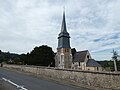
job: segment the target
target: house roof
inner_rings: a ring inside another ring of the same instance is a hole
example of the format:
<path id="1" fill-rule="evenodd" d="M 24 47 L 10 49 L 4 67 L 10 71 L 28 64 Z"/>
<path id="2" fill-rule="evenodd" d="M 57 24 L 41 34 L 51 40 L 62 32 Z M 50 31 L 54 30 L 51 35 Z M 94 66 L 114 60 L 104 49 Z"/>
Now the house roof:
<path id="1" fill-rule="evenodd" d="M 101 65 L 93 59 L 89 59 L 86 64 L 87 67 L 101 67 Z"/>
<path id="2" fill-rule="evenodd" d="M 73 62 L 84 62 L 84 61 L 86 57 L 86 53 L 87 55 L 88 50 L 83 51 L 75 52 L 73 56 Z"/>

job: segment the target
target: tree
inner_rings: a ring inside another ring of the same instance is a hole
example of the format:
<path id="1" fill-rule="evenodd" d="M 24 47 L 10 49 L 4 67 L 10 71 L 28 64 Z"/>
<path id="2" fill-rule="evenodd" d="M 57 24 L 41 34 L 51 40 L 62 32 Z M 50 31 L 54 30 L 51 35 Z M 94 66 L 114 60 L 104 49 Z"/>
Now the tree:
<path id="1" fill-rule="evenodd" d="M 24 64 L 33 65 L 48 66 L 55 66 L 55 64 L 54 55 L 55 55 L 53 51 L 52 52 L 52 48 L 47 46 L 48 45 L 41 45 L 43 46 L 35 47 L 30 53 L 24 54 L 22 54 L 20 55 L 8 52 L 2 52 L 0 49 L 0 62 L 4 62 L 3 61 L 10 64 Z"/>
<path id="2" fill-rule="evenodd" d="M 28 60 L 28 64 L 33 65 L 47 66 L 54 66 L 55 61 L 54 58 L 54 51 L 53 53 L 52 48 L 45 45 L 41 45 L 43 46 L 36 47 L 32 50 L 30 54 L 27 55 L 27 60 L 28 58 L 27 62 Z"/>

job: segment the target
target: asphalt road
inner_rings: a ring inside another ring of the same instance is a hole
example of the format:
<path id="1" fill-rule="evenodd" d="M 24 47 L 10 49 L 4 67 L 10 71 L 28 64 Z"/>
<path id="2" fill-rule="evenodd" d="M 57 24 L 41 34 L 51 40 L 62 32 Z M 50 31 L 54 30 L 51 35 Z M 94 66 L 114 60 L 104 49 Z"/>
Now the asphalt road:
<path id="1" fill-rule="evenodd" d="M 0 90 L 17 90 L 17 88 L 9 83 L 1 79 L 0 80 Z"/>
<path id="2" fill-rule="evenodd" d="M 26 89 L 20 89 L 23 90 L 86 90 L 82 88 L 81 89 L 79 88 L 80 89 L 71 86 L 67 86 L 60 84 L 57 83 L 49 80 L 46 80 L 35 77 L 31 75 L 29 75 L 22 73 L 16 72 L 9 70 L 7 70 L 0 68 L 0 78 L 4 78 L 8 80 L 10 80 L 10 82 L 13 82 L 16 86 L 16 84 L 24 87 Z"/>

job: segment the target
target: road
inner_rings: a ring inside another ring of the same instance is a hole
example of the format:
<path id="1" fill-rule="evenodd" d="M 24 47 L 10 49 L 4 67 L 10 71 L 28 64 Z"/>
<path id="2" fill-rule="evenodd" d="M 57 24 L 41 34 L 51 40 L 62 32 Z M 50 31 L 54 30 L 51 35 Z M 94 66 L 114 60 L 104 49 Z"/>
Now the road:
<path id="1" fill-rule="evenodd" d="M 24 87 L 25 88 L 20 90 L 86 90 L 82 88 L 81 89 L 79 88 L 80 89 L 71 86 L 67 86 L 60 84 L 57 83 L 49 80 L 46 80 L 35 77 L 31 75 L 29 75 L 22 73 L 17 72 L 9 70 L 7 70 L 0 68 L 0 78 L 2 78 L 8 80 L 8 81 L 13 83 L 13 85 L 19 85 Z"/>

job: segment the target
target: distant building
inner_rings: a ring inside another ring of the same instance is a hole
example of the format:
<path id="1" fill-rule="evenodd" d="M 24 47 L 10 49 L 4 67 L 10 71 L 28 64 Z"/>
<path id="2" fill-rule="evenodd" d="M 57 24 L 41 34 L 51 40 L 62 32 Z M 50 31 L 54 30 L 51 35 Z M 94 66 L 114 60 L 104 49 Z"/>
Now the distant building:
<path id="1" fill-rule="evenodd" d="M 58 43 L 57 52 L 55 58 L 55 66 L 59 68 L 69 68 L 76 69 L 85 70 L 100 71 L 101 69 L 101 65 L 99 64 L 93 59 L 92 58 L 88 50 L 82 51 L 77 52 L 75 48 L 73 49 L 71 49 L 70 44 L 70 37 L 68 32 L 67 31 L 65 17 L 65 12 L 63 12 L 63 18 L 62 22 L 61 31 L 58 36 Z"/>

